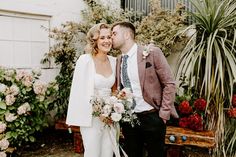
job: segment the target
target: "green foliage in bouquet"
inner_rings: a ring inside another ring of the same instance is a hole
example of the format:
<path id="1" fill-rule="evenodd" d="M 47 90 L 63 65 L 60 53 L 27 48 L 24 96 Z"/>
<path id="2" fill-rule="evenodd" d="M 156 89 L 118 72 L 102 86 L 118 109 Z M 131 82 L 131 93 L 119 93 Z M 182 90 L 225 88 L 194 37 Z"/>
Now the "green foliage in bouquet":
<path id="1" fill-rule="evenodd" d="M 148 16 L 144 17 L 140 23 L 137 27 L 137 41 L 138 41 L 144 44 L 149 44 L 151 40 L 155 45 L 161 48 L 164 53 L 165 57 L 173 53 L 175 44 L 178 42 L 178 45 L 180 45 L 180 42 L 185 42 L 186 40 L 180 36 L 176 36 L 177 33 L 185 28 L 186 28 L 187 23 L 185 22 L 186 18 L 183 5 L 179 4 L 176 7 L 175 11 L 171 12 L 162 8 L 161 8 L 159 0 L 151 0 L 150 2 L 151 10 L 150 14 Z"/>
<path id="2" fill-rule="evenodd" d="M 34 142 L 35 140 L 34 134 L 39 131 L 48 126 L 48 120 L 46 116 L 51 109 L 53 109 L 53 103 L 55 99 L 55 93 L 58 89 L 56 83 L 47 84 L 38 80 L 41 73 L 39 70 L 33 70 L 32 72 L 11 70 L 0 68 L 0 149 L 4 152 L 9 146 L 18 146 L 25 142 Z"/>
<path id="3" fill-rule="evenodd" d="M 177 81 L 182 77 L 187 77 L 189 89 L 194 88 L 202 97 L 206 98 L 208 106 L 206 112 L 208 113 L 207 120 L 208 129 L 216 131 L 216 143 L 215 156 L 222 156 L 235 155 L 235 144 L 236 138 L 235 134 L 236 134 L 235 127 L 231 128 L 230 124 L 225 126 L 226 118 L 225 109 L 232 105 L 231 101 L 233 93 L 233 85 L 236 79 L 236 60 L 235 56 L 236 50 L 236 1 L 234 0 L 192 0 L 192 3 L 197 11 L 189 14 L 196 20 L 193 24 L 189 26 L 186 30 L 195 30 L 193 35 L 183 51 L 182 52 L 179 61 L 177 73 Z M 229 129 L 233 129 L 233 136 L 226 136 Z"/>

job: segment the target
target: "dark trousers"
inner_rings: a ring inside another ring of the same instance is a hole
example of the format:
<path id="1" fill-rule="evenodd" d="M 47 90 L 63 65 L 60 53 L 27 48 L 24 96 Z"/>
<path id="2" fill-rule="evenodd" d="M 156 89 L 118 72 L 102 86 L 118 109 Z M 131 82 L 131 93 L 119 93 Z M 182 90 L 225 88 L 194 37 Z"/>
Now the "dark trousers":
<path id="1" fill-rule="evenodd" d="M 122 129 L 122 132 L 124 136 L 124 149 L 128 156 L 129 157 L 142 157 L 143 155 L 144 146 L 148 153 L 148 157 L 164 157 L 165 136 L 166 132 L 166 125 L 163 121 L 159 116 L 157 112 L 153 112 L 153 113 L 142 114 L 138 114 L 139 122 L 140 120 L 140 125 L 137 125 L 134 127 L 126 123 L 122 123 L 121 125 Z"/>

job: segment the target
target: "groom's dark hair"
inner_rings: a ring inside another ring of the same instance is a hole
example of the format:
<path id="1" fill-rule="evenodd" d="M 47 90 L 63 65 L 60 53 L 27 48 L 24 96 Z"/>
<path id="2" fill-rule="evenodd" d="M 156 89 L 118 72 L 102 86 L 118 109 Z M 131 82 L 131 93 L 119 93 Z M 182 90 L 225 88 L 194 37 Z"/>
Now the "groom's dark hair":
<path id="1" fill-rule="evenodd" d="M 119 25 L 121 27 L 128 28 L 130 31 L 133 38 L 134 39 L 135 39 L 135 35 L 136 31 L 135 33 L 135 28 L 133 24 L 129 22 L 118 22 L 113 24 L 111 29 L 113 30 L 114 27 Z"/>

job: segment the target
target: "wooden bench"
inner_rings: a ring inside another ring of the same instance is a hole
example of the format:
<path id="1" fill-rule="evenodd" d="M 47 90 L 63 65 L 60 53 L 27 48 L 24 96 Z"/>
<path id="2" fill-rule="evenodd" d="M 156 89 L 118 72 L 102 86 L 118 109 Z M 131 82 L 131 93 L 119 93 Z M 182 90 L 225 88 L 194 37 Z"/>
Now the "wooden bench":
<path id="1" fill-rule="evenodd" d="M 179 157 L 180 155 L 180 150 L 181 146 L 194 146 L 211 149 L 215 147 L 215 136 L 213 131 L 203 131 L 199 132 L 193 131 L 189 129 L 177 127 L 169 126 L 167 126 L 166 136 L 165 139 L 165 143 L 170 146 L 167 151 L 167 156 L 173 157 Z M 77 127 L 73 126 L 69 127 L 65 124 L 65 120 L 58 120 L 55 125 L 55 129 L 66 130 L 71 129 L 71 130 L 74 134 L 74 148 L 75 152 L 79 153 L 83 153 L 83 149 L 82 138 L 81 136 L 79 127 Z M 172 140 L 169 140 L 171 136 Z M 172 139 L 174 138 L 175 140 Z"/>
<path id="2" fill-rule="evenodd" d="M 170 146 L 167 151 L 167 157 L 180 157 L 181 155 L 181 150 L 182 146 L 194 146 L 204 148 L 211 149 L 215 147 L 215 135 L 213 131 L 201 131 L 199 132 L 184 128 L 169 126 L 167 126 L 166 136 L 165 139 L 165 143 Z M 172 139 L 171 141 L 170 139 L 171 137 Z M 173 141 L 173 138 L 174 139 L 176 140 Z"/>
<path id="3" fill-rule="evenodd" d="M 69 133 L 71 130 L 71 134 L 73 131 L 74 141 L 74 150 L 75 152 L 80 154 L 83 153 L 84 149 L 83 148 L 82 138 L 80 132 L 80 128 L 75 126 L 71 126 L 69 127 L 65 122 L 65 120 L 58 120 L 55 124 L 55 129 L 58 130 L 68 130 Z"/>

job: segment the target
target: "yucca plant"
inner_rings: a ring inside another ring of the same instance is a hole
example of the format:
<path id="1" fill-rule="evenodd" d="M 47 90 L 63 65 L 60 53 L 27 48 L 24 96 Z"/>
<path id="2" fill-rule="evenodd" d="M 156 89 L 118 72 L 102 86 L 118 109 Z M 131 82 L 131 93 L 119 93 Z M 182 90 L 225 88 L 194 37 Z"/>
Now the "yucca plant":
<path id="1" fill-rule="evenodd" d="M 236 79 L 236 60 L 235 56 L 236 50 L 236 0 L 191 0 L 192 3 L 196 11 L 190 13 L 194 20 L 193 24 L 184 31 L 195 30 L 184 50 L 182 52 L 180 56 L 177 68 L 176 75 L 177 80 L 181 80 L 182 77 L 187 78 L 189 88 L 195 88 L 195 90 L 199 92 L 200 96 L 206 98 L 208 103 L 207 111 L 206 112 L 208 116 L 207 123 L 207 129 L 214 130 L 216 134 L 216 147 L 215 156 L 225 156 L 228 154 L 235 154 L 234 144 L 235 146 L 236 137 L 227 135 L 225 131 L 230 132 L 224 124 L 226 118 L 225 110 L 231 106 L 231 101 L 233 90 L 233 85 Z M 231 135 L 236 134 L 236 133 L 232 133 L 232 129 L 236 130 L 236 126 L 230 127 Z M 226 136 L 229 139 L 225 139 Z"/>

